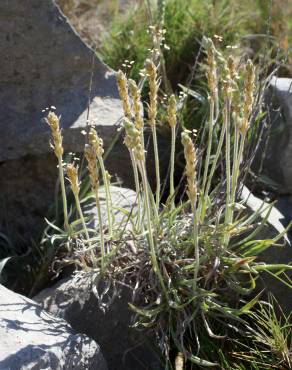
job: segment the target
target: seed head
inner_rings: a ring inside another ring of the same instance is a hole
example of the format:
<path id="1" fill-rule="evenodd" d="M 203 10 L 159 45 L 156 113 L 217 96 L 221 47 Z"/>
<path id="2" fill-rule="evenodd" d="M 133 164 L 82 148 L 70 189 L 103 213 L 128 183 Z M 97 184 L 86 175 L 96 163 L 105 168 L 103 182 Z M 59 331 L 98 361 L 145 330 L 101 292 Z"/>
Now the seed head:
<path id="1" fill-rule="evenodd" d="M 124 142 L 128 149 L 133 149 L 138 145 L 140 138 L 140 132 L 131 121 L 126 118 L 124 120 L 124 126 L 126 135 L 125 136 Z"/>
<path id="2" fill-rule="evenodd" d="M 87 161 L 88 165 L 87 166 L 89 173 L 89 174 L 91 185 L 92 190 L 95 192 L 97 191 L 99 184 L 99 169 L 98 165 L 97 156 L 95 148 L 91 145 L 86 145 L 84 151 L 85 157 Z"/>
<path id="3" fill-rule="evenodd" d="M 58 117 L 54 112 L 50 111 L 47 116 L 46 121 L 50 127 L 51 129 L 53 139 L 53 143 L 51 145 L 54 150 L 56 157 L 62 157 L 64 150 L 63 151 L 62 141 L 62 137 L 60 127 L 60 122 Z"/>
<path id="4" fill-rule="evenodd" d="M 227 64 L 228 62 L 228 66 L 230 73 L 231 79 L 235 81 L 238 77 L 238 73 L 237 72 L 234 58 L 231 56 L 229 56 L 228 59 Z"/>
<path id="5" fill-rule="evenodd" d="M 135 125 L 138 130 L 142 131 L 144 126 L 144 123 L 141 111 L 141 94 L 139 89 L 135 81 L 133 80 L 129 80 L 129 87 L 133 100 L 133 107 L 135 118 Z"/>
<path id="6" fill-rule="evenodd" d="M 71 185 L 71 188 L 74 195 L 77 196 L 79 193 L 80 189 L 78 177 L 78 167 L 76 167 L 72 164 L 68 164 L 66 167 L 66 172 Z"/>
<path id="7" fill-rule="evenodd" d="M 95 129 L 92 127 L 89 132 L 89 142 L 92 147 L 94 147 L 97 156 L 102 156 L 104 152 L 103 145 L 103 141 L 98 135 Z"/>
<path id="8" fill-rule="evenodd" d="M 128 90 L 128 82 L 126 77 L 124 73 L 120 70 L 117 73 L 117 83 L 120 97 L 122 101 L 123 106 L 124 114 L 126 117 L 131 118 L 132 114 L 131 112 L 131 108 Z"/>
<path id="9" fill-rule="evenodd" d="M 229 67 L 227 63 L 225 62 L 224 61 L 222 72 L 223 79 L 222 80 L 223 90 L 224 94 L 227 98 L 231 99 L 233 95 L 234 85 L 234 83 L 231 76 L 231 72 Z"/>
<path id="10" fill-rule="evenodd" d="M 217 73 L 216 52 L 214 45 L 211 39 L 209 38 L 208 37 L 206 46 L 207 58 L 208 68 L 207 77 L 210 94 L 211 99 L 215 99 L 215 98 L 217 94 L 217 88 L 218 82 Z"/>
<path id="11" fill-rule="evenodd" d="M 231 109 L 233 114 L 234 114 L 234 117 L 240 117 L 242 114 L 242 92 L 237 83 L 235 83 L 232 97 L 232 105 Z"/>
<path id="12" fill-rule="evenodd" d="M 139 143 L 135 148 L 134 153 L 137 160 L 142 162 L 143 161 L 145 160 L 145 153 L 142 145 L 140 141 Z"/>
<path id="13" fill-rule="evenodd" d="M 244 92 L 244 99 L 243 114 L 242 121 L 240 126 L 240 130 L 243 135 L 246 133 L 250 125 L 250 118 L 252 111 L 254 99 L 255 81 L 255 69 L 253 64 L 251 60 L 248 60 L 247 64 L 246 65 L 246 76 Z"/>
<path id="14" fill-rule="evenodd" d="M 158 89 L 159 85 L 157 79 L 157 68 L 152 60 L 148 59 L 146 61 L 145 67 L 149 80 L 149 85 L 150 89 L 149 96 L 150 100 L 148 112 L 149 120 L 150 125 L 155 125 L 156 123 L 157 109 L 157 97 Z"/>
<path id="15" fill-rule="evenodd" d="M 196 202 L 197 196 L 197 183 L 196 176 L 197 178 L 196 170 L 197 160 L 195 147 L 188 133 L 186 132 L 182 132 L 181 138 L 182 144 L 184 148 L 184 154 L 186 162 L 186 166 L 187 188 L 187 193 L 190 200 L 193 205 Z"/>
<path id="16" fill-rule="evenodd" d="M 169 99 L 168 106 L 168 122 L 170 126 L 175 126 L 177 122 L 177 110 L 176 99 L 174 94 L 172 94 Z"/>
<path id="17" fill-rule="evenodd" d="M 144 150 L 141 141 L 141 133 L 130 120 L 126 119 L 125 118 L 124 125 L 124 126 L 126 134 L 124 141 L 125 145 L 127 146 L 129 150 L 132 150 L 135 156 L 138 161 L 143 161 L 145 157 Z"/>

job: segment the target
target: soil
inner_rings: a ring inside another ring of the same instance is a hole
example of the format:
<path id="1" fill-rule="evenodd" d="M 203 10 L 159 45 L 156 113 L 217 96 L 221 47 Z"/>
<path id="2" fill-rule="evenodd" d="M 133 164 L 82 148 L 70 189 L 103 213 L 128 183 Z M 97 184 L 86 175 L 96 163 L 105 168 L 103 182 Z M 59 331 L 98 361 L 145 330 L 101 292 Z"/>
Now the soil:
<path id="1" fill-rule="evenodd" d="M 70 21 L 73 26 L 87 44 L 98 50 L 101 46 L 101 42 L 105 32 L 106 34 L 110 29 L 110 27 L 115 18 L 121 15 L 126 14 L 130 7 L 134 5 L 138 6 L 144 0 L 56 0 L 56 2 Z"/>

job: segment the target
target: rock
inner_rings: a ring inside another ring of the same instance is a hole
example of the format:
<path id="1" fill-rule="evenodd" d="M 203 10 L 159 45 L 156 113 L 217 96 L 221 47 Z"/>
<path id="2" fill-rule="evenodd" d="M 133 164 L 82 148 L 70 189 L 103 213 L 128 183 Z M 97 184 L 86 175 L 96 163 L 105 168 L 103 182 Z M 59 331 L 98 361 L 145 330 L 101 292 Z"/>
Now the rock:
<path id="1" fill-rule="evenodd" d="M 113 210 L 114 222 L 117 225 L 125 225 L 126 228 L 130 227 L 130 223 L 128 221 L 128 215 L 124 211 L 128 212 L 132 212 L 134 215 L 137 210 L 137 196 L 136 192 L 130 189 L 120 187 L 116 186 L 110 186 L 111 201 L 113 205 L 112 210 Z M 89 222 L 88 227 L 99 231 L 99 225 L 95 200 L 86 204 L 84 208 L 84 215 L 93 219 Z M 101 216 L 104 224 L 108 224 L 106 202 L 106 197 L 105 188 L 101 188 L 99 191 L 100 199 Z"/>
<path id="2" fill-rule="evenodd" d="M 50 210 L 54 210 L 56 198 L 56 190 L 57 174 L 56 159 L 53 154 L 44 154 L 37 156 L 28 156 L 15 160 L 11 160 L 0 163 L 0 201 L 2 206 L 0 209 L 0 230 L 6 234 L 19 242 L 27 244 L 31 239 L 38 240 L 46 225 L 45 221 L 45 217 L 51 220 L 55 213 L 50 214 Z M 106 167 L 113 176 L 113 183 L 119 179 L 123 185 L 134 189 L 132 170 L 131 164 L 129 158 L 129 154 L 120 139 L 121 143 L 115 146 L 105 162 Z M 161 157 L 162 178 L 165 178 L 168 165 L 168 152 L 167 139 L 162 137 L 161 146 L 164 150 Z M 153 185 L 155 181 L 153 153 L 150 148 L 147 162 L 148 166 L 149 181 Z"/>
<path id="3" fill-rule="evenodd" d="M 10 231 L 5 228 L 6 233 L 20 236 L 21 241 L 36 237 L 43 224 L 43 220 L 54 201 L 54 192 L 57 175 L 56 162 L 49 146 L 49 127 L 43 120 L 45 113 L 41 111 L 47 107 L 56 106 L 58 114 L 62 115 L 61 122 L 64 138 L 64 145 L 66 152 L 83 152 L 85 137 L 80 133 L 86 126 L 88 105 L 89 101 L 89 122 L 98 126 L 98 131 L 103 137 L 106 146 L 110 145 L 116 133 L 116 124 L 122 116 L 122 109 L 116 86 L 115 73 L 97 58 L 94 52 L 80 38 L 52 0 L 43 1 L 35 0 L 11 0 L 0 2 L 0 51 L 3 56 L 1 65 L 0 88 L 0 97 L 1 101 L 0 116 L 1 135 L 0 140 L 0 173 L 1 215 L 0 223 L 3 218 L 6 225 L 13 225 L 14 230 Z M 125 159 L 126 151 L 119 154 Z M 116 166 L 111 172 L 117 172 Z"/>
<path id="4" fill-rule="evenodd" d="M 50 267 L 55 257 L 55 248 L 49 248 L 41 245 L 43 256 L 45 263 L 39 264 L 39 259 L 38 250 L 32 249 L 32 254 L 28 253 L 11 259 L 10 258 L 4 269 L 4 273 L 0 274 L 0 282 L 9 288 L 25 295 L 31 296 L 31 294 L 35 294 L 45 286 L 51 282 L 51 271 Z M 132 225 L 129 221 L 128 215 L 131 211 L 134 215 L 137 210 L 137 199 L 136 192 L 130 189 L 124 188 L 117 186 L 110 186 L 110 190 L 113 207 L 112 208 L 114 217 L 115 227 L 125 231 L 130 229 Z M 86 217 L 88 229 L 95 230 L 99 234 L 99 224 L 97 211 L 95 202 L 91 197 L 82 205 L 84 216 Z M 106 226 L 108 222 L 107 217 L 106 199 L 104 186 L 99 188 L 101 214 L 103 226 Z M 0 245 L 0 260 L 8 256 L 5 253 L 5 246 Z M 69 219 L 74 222 L 74 216 Z M 31 222 L 33 222 L 33 216 L 31 216 Z M 36 280 L 36 274 L 40 278 Z M 36 197 L 35 201 L 39 201 Z M 39 231 L 43 232 L 43 228 Z"/>
<path id="5" fill-rule="evenodd" d="M 284 218 L 282 221 L 284 226 L 287 227 L 290 222 L 292 221 L 292 196 L 280 196 L 277 201 L 276 207 L 281 213 L 284 217 Z M 291 235 L 292 231 L 291 229 L 288 233 L 288 235 Z"/>
<path id="6" fill-rule="evenodd" d="M 97 127 L 99 135 L 103 138 L 106 149 L 112 146 L 110 154 L 106 161 L 106 166 L 112 176 L 121 180 L 124 186 L 135 188 L 129 156 L 121 135 L 114 144 L 117 133 L 117 128 L 123 113 L 116 85 L 115 73 L 97 58 L 93 50 L 84 43 L 52 0 L 41 1 L 37 0 L 5 0 L 0 2 L 0 51 L 2 56 L 0 83 L 0 125 L 1 129 L 0 144 L 0 191 L 1 197 L 0 230 L 27 246 L 31 239 L 37 240 L 45 225 L 44 216 L 49 218 L 49 209 L 55 204 L 55 186 L 57 178 L 56 161 L 49 145 L 50 135 L 49 126 L 42 120 L 47 113 L 41 111 L 47 107 L 56 106 L 57 112 L 61 117 L 61 125 L 63 130 L 65 153 L 73 152 L 80 156 L 83 151 L 86 138 L 81 133 L 87 125 L 87 112 L 89 107 L 89 122 Z M 169 138 L 160 137 L 160 146 L 164 149 L 161 162 L 162 174 L 166 173 L 169 160 Z M 151 184 L 155 183 L 153 151 L 149 150 L 149 179 Z M 145 134 L 148 142 L 149 135 Z"/>
<path id="7" fill-rule="evenodd" d="M 159 361 L 154 352 L 148 348 L 145 343 L 147 339 L 144 333 L 140 333 L 128 326 L 131 324 L 131 313 L 127 303 L 131 301 L 130 291 L 125 288 L 121 291 L 121 296 L 116 298 L 104 314 L 98 307 L 98 301 L 92 289 L 92 277 L 88 275 L 70 277 L 61 281 L 54 286 L 43 291 L 33 298 L 50 312 L 65 319 L 75 330 L 86 334 L 99 342 L 110 370 L 134 370 L 141 369 L 160 370 Z"/>
<path id="8" fill-rule="evenodd" d="M 268 238 L 266 239 L 273 238 L 277 235 L 285 231 L 284 222 L 285 224 L 285 216 L 276 208 L 278 207 L 273 206 L 268 217 L 267 222 L 267 228 L 264 228 L 260 235 L 261 239 Z M 263 219 L 267 216 L 269 209 L 270 204 L 266 202 L 252 194 L 250 190 L 245 186 L 243 185 L 241 189 L 240 197 L 243 202 L 248 209 L 253 212 L 259 212 L 262 219 Z M 289 242 L 288 237 L 285 233 L 284 238 L 288 244 Z M 265 235 L 263 231 L 267 229 L 267 235 Z M 292 254 L 292 248 L 291 251 Z"/>
<path id="9" fill-rule="evenodd" d="M 70 25 L 53 0 L 44 1 L 30 0 L 24 2 L 20 0 L 1 1 L 0 8 L 0 37 L 1 53 L 4 57 L 2 63 L 0 95 L 1 99 L 0 120 L 1 124 L 0 161 L 21 158 L 27 154 L 32 155 L 37 155 L 51 152 L 48 145 L 49 137 L 49 127 L 42 122 L 43 115 L 42 109 L 52 106 L 56 106 L 58 114 L 62 115 L 62 122 L 65 149 L 75 152 L 79 152 L 83 150 L 85 140 L 80 131 L 86 127 L 88 101 L 90 101 L 90 122 L 99 126 L 99 132 L 109 144 L 116 132 L 115 124 L 122 116 L 122 110 L 116 86 L 115 73 L 111 70 L 96 57 L 94 52 L 83 42 Z M 91 91 L 89 89 L 92 76 Z"/>
<path id="10" fill-rule="evenodd" d="M 274 245 L 267 249 L 258 256 L 260 260 L 268 264 L 291 264 L 292 256 L 291 234 L 285 234 L 285 228 L 287 225 L 287 219 L 274 205 L 267 220 L 267 223 L 255 237 L 258 240 L 270 239 L 274 238 L 281 233 L 285 235 L 278 241 L 281 245 Z M 288 315 L 292 312 L 292 289 L 291 289 L 269 274 L 265 273 L 262 280 L 259 283 L 260 289 L 264 288 L 267 293 L 272 293 L 279 303 L 284 312 Z M 246 186 L 242 186 L 241 198 L 244 202 L 249 212 L 254 212 L 259 211 L 263 220 L 267 214 L 269 204 L 251 194 L 249 190 Z M 289 278 L 292 279 L 292 271 L 287 271 L 286 273 Z"/>
<path id="11" fill-rule="evenodd" d="M 45 226 L 44 216 L 49 217 L 49 210 L 55 203 L 55 192 L 57 177 L 56 159 L 51 155 L 42 155 L 37 157 L 28 156 L 15 160 L 11 160 L 0 163 L 0 192 L 1 196 L 0 223 L 0 230 L 6 234 L 12 239 L 14 243 L 23 244 L 29 241 L 31 238 L 38 239 Z"/>
<path id="12" fill-rule="evenodd" d="M 0 356 L 0 370 L 36 370 L 40 369 L 55 370 L 80 370 L 84 369 L 99 370 L 106 370 L 107 366 L 97 343 L 83 334 L 76 334 L 68 324 L 62 319 L 54 317 L 41 309 L 41 307 L 33 301 L 9 290 L 0 285 L 0 333 L 1 337 Z"/>
<path id="13" fill-rule="evenodd" d="M 273 188 L 280 194 L 292 194 L 292 163 L 291 159 L 292 155 L 292 79 L 288 78 L 281 78 L 273 77 L 267 90 L 265 98 L 267 114 L 264 120 L 266 124 L 263 139 L 258 151 L 254 165 L 257 173 L 261 161 L 264 155 L 262 177 L 269 186 Z M 264 143 L 268 140 L 267 144 Z"/>

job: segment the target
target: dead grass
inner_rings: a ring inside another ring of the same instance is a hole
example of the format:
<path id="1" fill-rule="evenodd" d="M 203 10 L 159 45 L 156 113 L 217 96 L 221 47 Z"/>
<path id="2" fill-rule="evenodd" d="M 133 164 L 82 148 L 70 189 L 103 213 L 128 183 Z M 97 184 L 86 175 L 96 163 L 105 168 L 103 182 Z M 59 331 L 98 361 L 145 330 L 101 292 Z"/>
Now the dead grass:
<path id="1" fill-rule="evenodd" d="M 64 13 L 70 20 L 71 23 L 84 40 L 92 47 L 99 49 L 101 44 L 101 40 L 106 32 L 107 33 L 110 28 L 111 23 L 121 14 L 126 13 L 129 7 L 141 3 L 141 0 L 57 0 L 56 2 Z"/>

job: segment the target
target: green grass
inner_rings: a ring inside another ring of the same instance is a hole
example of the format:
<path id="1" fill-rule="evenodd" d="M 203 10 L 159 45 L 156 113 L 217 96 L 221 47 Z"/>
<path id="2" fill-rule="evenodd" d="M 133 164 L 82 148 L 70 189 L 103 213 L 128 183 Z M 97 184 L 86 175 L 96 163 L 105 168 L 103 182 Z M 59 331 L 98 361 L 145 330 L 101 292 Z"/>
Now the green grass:
<path id="1" fill-rule="evenodd" d="M 248 0 L 243 2 L 231 0 L 207 1 L 191 0 L 187 2 L 183 0 L 166 0 L 164 18 L 152 5 L 150 14 L 145 0 L 144 6 L 134 7 L 128 15 L 123 15 L 121 20 L 115 20 L 99 51 L 105 62 L 115 69 L 120 69 L 125 60 L 136 61 L 129 73 L 130 77 L 137 78 L 146 57 L 149 49 L 153 48 L 153 40 L 150 33 L 145 32 L 149 26 L 161 26 L 166 30 L 165 43 L 170 49 L 164 49 L 167 75 L 175 89 L 178 83 L 184 83 L 188 77 L 197 55 L 200 42 L 203 36 L 213 37 L 215 34 L 223 37 L 221 44 L 222 49 L 228 45 L 242 45 L 246 36 L 271 33 L 272 36 L 278 37 L 291 36 L 292 23 L 287 14 L 291 13 L 291 4 L 283 4 L 283 9 L 276 5 L 280 1 L 274 1 L 272 8 L 269 1 L 254 1 Z M 256 40 L 254 45 L 258 47 Z M 263 41 L 263 47 L 267 46 Z"/>
<path id="2" fill-rule="evenodd" d="M 252 57 L 261 70 L 263 75 L 269 73 L 278 65 L 280 60 L 290 61 L 286 42 L 291 42 L 292 28 L 292 23 L 289 16 L 292 12 L 292 5 L 279 0 L 275 1 L 245 1 L 231 0 L 207 1 L 192 0 L 188 1 L 180 0 L 165 0 L 165 12 L 159 11 L 154 0 L 149 8 L 147 1 L 140 1 L 138 6 L 133 5 L 129 12 L 113 20 L 109 31 L 104 33 L 101 45 L 98 49 L 99 56 L 110 66 L 116 70 L 121 69 L 131 78 L 139 80 L 141 70 L 147 57 L 152 56 L 157 44 L 156 39 L 160 38 L 161 44 L 159 48 L 161 65 L 160 63 L 161 81 L 159 96 L 161 100 L 165 94 L 186 92 L 187 96 L 183 101 L 184 107 L 180 112 L 180 119 L 184 128 L 202 130 L 201 122 L 206 118 L 208 107 L 206 99 L 207 91 L 205 73 L 201 63 L 205 56 L 202 46 L 203 36 L 212 37 L 218 49 L 226 56 L 230 51 L 229 46 L 239 48 L 231 50 L 235 58 L 243 63 L 247 57 Z M 159 121 L 163 123 L 166 114 L 165 107 L 161 104 Z M 289 65 L 286 69 L 282 67 L 279 72 L 287 74 Z M 162 36 L 157 33 L 160 28 L 166 31 Z M 143 100 L 147 102 L 147 95 L 142 95 Z M 222 39 L 218 39 L 213 35 L 220 35 Z"/>
<path id="3" fill-rule="evenodd" d="M 247 366 L 253 369 L 291 369 L 292 365 L 292 354 L 291 350 L 292 342 L 291 319 L 291 313 L 289 316 L 285 316 L 275 299 L 271 295 L 269 302 L 259 304 L 258 307 L 251 316 L 253 323 L 248 334 L 248 340 L 243 340 L 237 342 L 238 346 L 237 350 L 233 352 L 232 357 L 234 357 L 235 364 L 241 361 Z M 248 346 L 251 341 L 253 343 L 252 347 Z M 242 368 L 236 366 L 233 368 Z"/>

